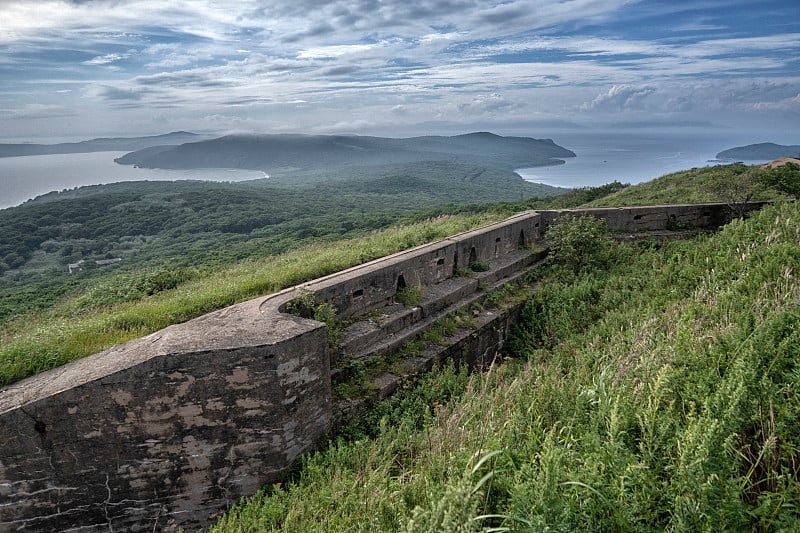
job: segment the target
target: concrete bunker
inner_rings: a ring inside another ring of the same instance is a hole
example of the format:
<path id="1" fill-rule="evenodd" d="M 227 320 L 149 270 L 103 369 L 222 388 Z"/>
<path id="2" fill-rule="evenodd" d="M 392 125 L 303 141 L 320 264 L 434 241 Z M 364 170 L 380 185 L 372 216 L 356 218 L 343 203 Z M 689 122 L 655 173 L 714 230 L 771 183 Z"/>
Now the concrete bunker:
<path id="1" fill-rule="evenodd" d="M 0 487 L 0 532 L 12 527 L 34 531 L 95 530 L 111 525 L 119 529 L 148 530 L 170 527 L 193 529 L 207 525 L 209 516 L 226 508 L 234 498 L 255 493 L 262 486 L 282 479 L 302 453 L 313 448 L 340 415 L 332 400 L 333 364 L 342 353 L 364 358 L 394 353 L 404 340 L 414 338 L 454 305 L 460 309 L 518 276 L 545 253 L 514 249 L 515 236 L 520 247 L 537 242 L 542 229 L 565 214 L 584 213 L 608 220 L 610 229 L 638 231 L 637 214 L 657 231 L 677 222 L 713 228 L 731 215 L 728 206 L 719 204 L 528 212 L 494 224 L 360 265 L 277 293 L 236 304 L 30 378 L 0 392 L 0 476 L 7 488 Z M 465 332 L 462 340 L 443 348 L 442 356 L 489 362 L 516 319 L 511 315 L 480 316 L 482 333 Z M 325 325 L 287 312 L 301 301 L 300 315 L 311 317 L 321 302 L 335 307 L 338 318 L 365 318 L 352 324 L 346 350 L 331 349 Z M 408 286 L 424 289 L 422 305 L 410 307 L 394 303 L 394 294 Z M 488 270 L 458 277 L 458 267 L 483 260 L 492 265 Z M 380 381 L 380 395 L 396 386 L 397 381 Z M 452 279 L 444 279 L 450 257 L 453 261 Z M 387 316 L 375 321 L 369 313 L 377 309 Z M 504 253 L 492 259 L 492 243 Z"/>

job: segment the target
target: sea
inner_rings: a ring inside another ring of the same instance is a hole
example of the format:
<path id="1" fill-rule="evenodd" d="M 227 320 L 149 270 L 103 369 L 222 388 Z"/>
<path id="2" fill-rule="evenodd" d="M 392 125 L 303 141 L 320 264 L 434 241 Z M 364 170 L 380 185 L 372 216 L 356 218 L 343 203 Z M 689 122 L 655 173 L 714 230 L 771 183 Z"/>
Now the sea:
<path id="1" fill-rule="evenodd" d="M 593 134 L 566 135 L 554 139 L 556 143 L 575 152 L 576 158 L 564 158 L 565 163 L 561 165 L 518 169 L 517 173 L 528 181 L 569 188 L 598 186 L 615 181 L 632 184 L 648 181 L 672 172 L 721 164 L 732 162 L 716 160 L 716 154 L 726 149 L 761 141 L 731 138 L 727 140 L 708 136 L 689 136 L 678 133 L 671 135 L 652 135 L 616 134 L 607 132 L 601 135 Z M 763 160 L 744 162 L 748 164 L 764 163 Z"/>
<path id="2" fill-rule="evenodd" d="M 175 170 L 147 169 L 114 163 L 114 159 L 124 155 L 128 152 L 95 152 L 87 153 L 7 157 L 0 158 L 0 209 L 11 207 L 52 191 L 60 191 L 88 185 L 105 184 L 123 181 L 170 181 L 181 180 L 240 181 L 268 178 L 268 174 L 261 171 L 234 169 L 207 169 Z"/>
<path id="3" fill-rule="evenodd" d="M 517 169 L 517 173 L 529 181 L 567 188 L 597 186 L 614 181 L 633 184 L 650 180 L 670 172 L 721 163 L 714 160 L 716 153 L 729 148 L 761 140 L 724 139 L 718 136 L 689 136 L 680 132 L 668 135 L 645 135 L 633 133 L 573 133 L 551 136 L 556 143 L 574 151 L 578 157 L 568 158 L 563 165 Z M 144 169 L 115 163 L 114 159 L 122 156 L 126 152 L 96 152 L 90 153 L 29 156 L 0 158 L 0 209 L 15 206 L 43 194 L 82 186 L 127 181 L 148 180 L 152 181 L 203 180 L 236 182 L 269 177 L 265 172 L 236 169 L 203 169 L 181 170 Z"/>

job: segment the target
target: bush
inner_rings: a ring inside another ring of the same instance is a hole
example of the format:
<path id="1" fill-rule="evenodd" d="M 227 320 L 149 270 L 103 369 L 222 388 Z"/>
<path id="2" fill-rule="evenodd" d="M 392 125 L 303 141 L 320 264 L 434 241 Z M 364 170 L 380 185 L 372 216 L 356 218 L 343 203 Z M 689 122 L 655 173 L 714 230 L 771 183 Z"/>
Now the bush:
<path id="1" fill-rule="evenodd" d="M 490 270 L 490 266 L 487 262 L 483 261 L 474 261 L 469 264 L 469 269 L 473 272 L 484 272 Z"/>
<path id="2" fill-rule="evenodd" d="M 789 163 L 764 171 L 764 181 L 766 185 L 780 192 L 784 193 L 797 199 L 800 199 L 800 165 L 792 163 Z"/>
<path id="3" fill-rule="evenodd" d="M 546 237 L 550 240 L 550 252 L 552 257 L 558 264 L 569 267 L 576 273 L 586 268 L 599 268 L 607 265 L 610 259 L 613 243 L 606 237 L 607 229 L 605 220 L 595 218 L 589 215 L 578 217 L 567 215 L 559 219 L 547 229 Z"/>

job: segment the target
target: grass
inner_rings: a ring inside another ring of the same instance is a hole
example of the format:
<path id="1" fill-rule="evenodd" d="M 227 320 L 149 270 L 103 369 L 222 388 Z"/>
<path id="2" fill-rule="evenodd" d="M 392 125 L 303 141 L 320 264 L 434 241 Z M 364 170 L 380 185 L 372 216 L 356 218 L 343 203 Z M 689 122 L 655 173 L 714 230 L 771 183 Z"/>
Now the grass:
<path id="1" fill-rule="evenodd" d="M 501 210 L 488 210 L 482 213 L 448 216 L 374 232 L 367 236 L 333 243 L 322 242 L 279 255 L 256 260 L 248 260 L 216 270 L 206 269 L 172 288 L 138 300 L 94 307 L 80 295 L 63 298 L 48 311 L 28 314 L 0 326 L 0 386 L 55 367 L 124 342 L 223 307 L 342 270 L 348 267 L 503 219 L 509 213 Z M 87 290 L 97 296 L 96 301 L 105 301 L 101 294 L 122 290 L 117 281 L 112 279 L 99 281 Z"/>
<path id="2" fill-rule="evenodd" d="M 413 307 L 421 304 L 423 297 L 422 289 L 418 287 L 407 286 L 402 288 L 397 291 L 394 298 L 397 302 L 402 304 L 407 307 Z"/>
<path id="3" fill-rule="evenodd" d="M 297 477 L 236 504 L 211 531 L 601 531 L 786 531 L 795 529 L 800 517 L 800 394 L 800 282 L 800 206 L 780 203 L 746 220 L 733 222 L 716 235 L 660 245 L 615 244 L 601 268 L 586 260 L 581 271 L 555 263 L 540 273 L 541 291 L 529 302 L 513 344 L 517 357 L 494 366 L 488 373 L 470 375 L 447 368 L 424 377 L 419 386 L 400 392 L 318 452 L 306 456 Z"/>
<path id="4" fill-rule="evenodd" d="M 613 193 L 590 201 L 584 205 L 593 207 L 612 206 L 658 205 L 680 203 L 693 203 L 726 202 L 726 194 L 721 194 L 720 185 L 738 183 L 747 172 L 753 172 L 753 167 L 737 164 L 731 164 L 690 169 L 668 174 L 647 182 L 620 189 Z M 755 188 L 752 200 L 767 200 L 785 197 L 770 188 Z"/>

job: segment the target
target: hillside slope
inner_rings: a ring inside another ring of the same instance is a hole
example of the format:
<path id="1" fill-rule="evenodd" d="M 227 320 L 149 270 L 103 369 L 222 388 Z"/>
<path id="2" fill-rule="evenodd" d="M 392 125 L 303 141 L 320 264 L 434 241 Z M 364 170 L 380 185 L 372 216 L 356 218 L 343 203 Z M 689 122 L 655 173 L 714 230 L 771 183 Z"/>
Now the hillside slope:
<path id="1" fill-rule="evenodd" d="M 218 250 L 231 244 L 267 237 L 285 243 L 278 250 L 312 236 L 339 234 L 358 228 L 369 230 L 413 212 L 454 204 L 459 205 L 542 198 L 562 193 L 563 189 L 527 182 L 514 172 L 452 163 L 419 163 L 408 165 L 390 165 L 317 173 L 300 184 L 291 184 L 271 179 L 232 183 L 192 181 L 164 182 L 124 182 L 50 193 L 16 207 L 0 210 L 0 288 L 5 271 L 38 271 L 57 266 L 66 271 L 66 265 L 85 259 L 120 257 L 137 260 L 141 265 L 146 257 L 178 258 L 183 265 L 192 253 L 220 255 Z"/>
<path id="2" fill-rule="evenodd" d="M 530 301 L 514 343 L 519 360 L 501 360 L 486 374 L 470 375 L 446 369 L 382 404 L 326 448 L 306 458 L 297 478 L 237 504 L 212 531 L 481 531 L 642 531 L 665 530 L 696 531 L 793 530 L 800 519 L 800 431 L 796 423 L 800 407 L 800 279 L 800 205 L 782 204 L 765 210 L 746 221 L 736 221 L 714 235 L 654 247 L 649 243 L 596 249 L 591 268 L 576 273 L 556 266 L 538 273 L 542 291 Z"/>
<path id="3" fill-rule="evenodd" d="M 752 201 L 782 198 L 780 194 L 772 190 L 762 188 L 750 180 L 749 173 L 758 172 L 757 167 L 736 163 L 734 164 L 695 168 L 668 174 L 650 181 L 626 187 L 612 194 L 589 202 L 587 206 L 657 205 L 681 203 L 725 202 L 729 197 L 744 198 L 752 189 Z"/>

